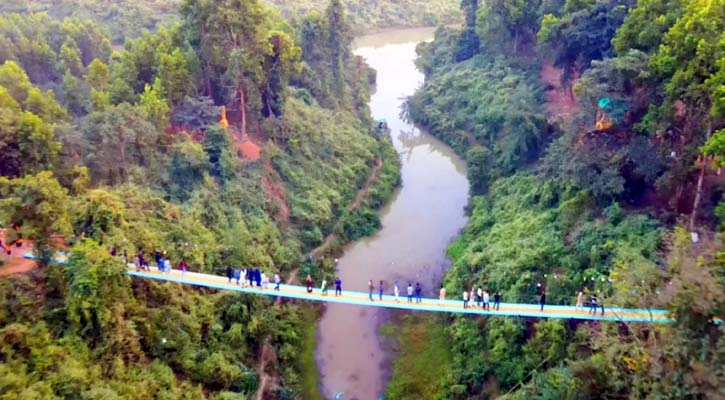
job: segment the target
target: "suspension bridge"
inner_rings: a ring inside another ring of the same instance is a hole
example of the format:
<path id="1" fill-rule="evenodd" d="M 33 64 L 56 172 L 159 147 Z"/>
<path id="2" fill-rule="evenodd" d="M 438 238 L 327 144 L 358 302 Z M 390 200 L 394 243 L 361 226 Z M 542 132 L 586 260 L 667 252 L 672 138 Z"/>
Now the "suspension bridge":
<path id="1" fill-rule="evenodd" d="M 668 323 L 673 322 L 665 309 L 638 309 L 611 307 L 605 307 L 603 315 L 600 307 L 592 314 L 586 306 L 582 309 L 573 306 L 545 305 L 542 311 L 540 304 L 512 303 L 501 302 L 497 310 L 491 305 L 488 310 L 475 306 L 475 302 L 469 302 L 469 306 L 464 309 L 462 298 L 441 300 L 437 298 L 423 298 L 418 303 L 414 297 L 411 302 L 403 293 L 407 289 L 402 286 L 400 298 L 390 294 L 384 294 L 381 301 L 378 293 L 373 293 L 373 301 L 369 297 L 369 293 L 343 290 L 341 295 L 334 295 L 334 288 L 325 294 L 317 287 L 310 294 L 304 286 L 281 284 L 278 291 L 274 289 L 274 284 L 260 287 L 239 283 L 222 276 L 190 272 L 183 272 L 178 270 L 160 271 L 153 266 L 148 270 L 138 270 L 130 263 L 126 273 L 133 277 L 156 280 L 237 292 L 241 293 L 310 301 L 405 310 L 496 316 L 594 320 L 647 323 Z M 62 255 L 54 260 L 59 263 L 67 263 L 67 259 Z M 33 253 L 26 253 L 25 258 L 34 258 Z M 723 322 L 716 319 L 717 324 Z"/>

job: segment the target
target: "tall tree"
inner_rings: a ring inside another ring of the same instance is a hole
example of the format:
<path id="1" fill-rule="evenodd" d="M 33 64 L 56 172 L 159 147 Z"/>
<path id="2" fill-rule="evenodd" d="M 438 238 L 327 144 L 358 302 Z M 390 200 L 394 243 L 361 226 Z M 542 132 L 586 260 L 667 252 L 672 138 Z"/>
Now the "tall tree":
<path id="1" fill-rule="evenodd" d="M 68 214 L 69 195 L 66 189 L 62 187 L 51 171 L 44 171 L 34 175 L 27 175 L 21 178 L 10 179 L 0 176 L 0 223 L 6 226 L 11 225 L 18 225 L 24 237 L 34 240 L 40 263 L 46 266 L 51 260 L 57 243 L 51 240 L 53 234 L 69 234 L 71 230 Z"/>
<path id="2" fill-rule="evenodd" d="M 345 66 L 349 59 L 350 55 L 350 45 L 352 41 L 351 31 L 346 19 L 344 7 L 341 0 L 331 0 L 326 10 L 326 14 L 328 30 L 328 46 L 330 57 L 330 64 L 336 93 L 339 100 L 345 105 L 345 75 L 344 77 Z"/>

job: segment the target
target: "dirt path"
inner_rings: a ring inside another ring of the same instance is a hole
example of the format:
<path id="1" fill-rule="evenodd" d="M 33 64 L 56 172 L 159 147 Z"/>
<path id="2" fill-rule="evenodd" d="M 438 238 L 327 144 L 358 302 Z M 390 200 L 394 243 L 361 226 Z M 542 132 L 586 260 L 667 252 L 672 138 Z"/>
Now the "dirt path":
<path id="1" fill-rule="evenodd" d="M 262 350 L 260 353 L 259 360 L 257 366 L 257 372 L 260 380 L 258 389 L 254 396 L 254 400 L 261 400 L 274 398 L 272 393 L 267 393 L 270 391 L 277 385 L 277 378 L 265 372 L 269 362 L 275 359 L 274 349 L 270 343 L 269 339 L 266 339 L 262 346 Z"/>
<path id="2" fill-rule="evenodd" d="M 357 192 L 353 200 L 346 209 L 348 212 L 357 208 L 365 197 L 369 188 L 378 178 L 380 174 L 382 166 L 382 160 L 379 156 L 375 161 L 374 167 L 363 186 Z M 313 258 L 317 258 L 328 250 L 332 242 L 336 238 L 335 233 L 341 221 L 339 221 L 333 228 L 331 233 L 327 235 L 327 236 L 319 246 L 313 250 L 310 254 Z"/>

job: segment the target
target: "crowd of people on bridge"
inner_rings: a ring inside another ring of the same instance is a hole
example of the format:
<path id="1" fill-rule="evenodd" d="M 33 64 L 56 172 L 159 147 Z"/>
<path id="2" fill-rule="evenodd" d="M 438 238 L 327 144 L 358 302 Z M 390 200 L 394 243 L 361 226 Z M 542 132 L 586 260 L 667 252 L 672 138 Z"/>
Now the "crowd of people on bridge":
<path id="1" fill-rule="evenodd" d="M 243 287 L 255 287 L 266 290 L 273 281 L 275 291 L 279 291 L 282 280 L 278 272 L 271 277 L 258 268 L 235 268 L 228 265 L 225 270 L 227 280 Z M 478 307 L 485 311 L 500 310 L 501 293 L 497 291 L 492 293 L 480 286 L 478 288 L 464 289 L 462 293 L 462 303 L 464 309 Z M 368 301 L 375 301 L 374 296 L 380 301 L 384 300 L 385 290 L 385 284 L 383 280 L 379 280 L 377 286 L 372 279 L 368 281 Z M 419 282 L 414 285 L 410 281 L 406 288 L 407 302 L 421 304 L 423 289 Z M 170 259 L 165 252 L 155 250 L 152 255 L 160 272 L 167 273 L 172 269 Z M 588 313 L 595 315 L 598 308 L 604 316 L 604 305 L 602 299 L 597 297 L 596 293 L 590 293 L 588 301 Z M 137 270 L 150 270 L 146 254 L 141 249 L 133 258 L 133 264 Z M 585 310 L 585 293 L 581 289 L 576 296 L 576 310 Z M 392 296 L 394 301 L 399 302 L 401 293 L 399 284 L 396 280 L 392 288 Z M 339 276 L 334 278 L 335 296 L 342 296 L 342 282 Z M 305 280 L 306 291 L 311 294 L 314 290 L 314 282 L 312 276 L 308 274 Z M 440 306 L 447 301 L 446 287 L 441 285 L 438 298 Z M 189 264 L 182 258 L 177 268 L 183 275 L 189 270 Z M 543 311 L 546 304 L 546 293 L 543 289 L 539 296 L 540 311 Z M 328 281 L 323 278 L 319 291 L 324 295 L 328 294 Z M 115 249 L 111 249 L 112 254 L 115 255 Z"/>

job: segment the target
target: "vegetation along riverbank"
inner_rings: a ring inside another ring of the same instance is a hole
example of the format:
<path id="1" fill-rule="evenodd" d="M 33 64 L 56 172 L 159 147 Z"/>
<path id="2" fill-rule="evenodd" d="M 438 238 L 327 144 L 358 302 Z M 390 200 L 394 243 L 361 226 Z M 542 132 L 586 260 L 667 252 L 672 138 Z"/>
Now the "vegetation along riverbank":
<path id="1" fill-rule="evenodd" d="M 6 229 L 3 239 L 12 253 L 2 255 L 2 264 L 14 263 L 27 248 L 15 248 L 29 238 L 41 256 L 38 269 L 0 280 L 1 391 L 7 398 L 205 398 L 224 399 L 300 397 L 309 379 L 311 354 L 308 331 L 314 311 L 303 305 L 126 278 L 123 260 L 167 258 L 192 270 L 223 274 L 227 265 L 256 267 L 285 277 L 302 266 L 318 280 L 326 271 L 320 263 L 304 263 L 304 256 L 336 229 L 346 241 L 372 232 L 376 226 L 375 210 L 387 200 L 398 181 L 397 155 L 388 141 L 375 134 L 367 103 L 375 72 L 351 52 L 352 33 L 340 1 L 332 1 L 323 11 L 291 24 L 260 2 L 178 2 L 173 22 L 155 24 L 152 31 L 133 28 L 133 37 L 125 37 L 124 15 L 99 19 L 93 14 L 63 19 L 33 11 L 44 2 L 3 3 L 3 11 L 14 5 L 20 13 L 0 13 L 0 113 L 4 127 L 0 133 L 0 221 Z M 50 262 L 53 249 L 70 253 L 67 267 Z M 71 12 L 55 3 L 57 13 Z"/>
<path id="2" fill-rule="evenodd" d="M 424 86 L 409 100 L 407 114 L 466 157 L 473 198 L 470 221 L 464 233 L 447 250 L 454 264 L 443 282 L 450 294 L 477 287 L 502 294 L 503 301 L 537 302 L 545 290 L 547 304 L 574 304 L 579 290 L 609 305 L 668 308 L 677 321 L 669 326 L 521 319 L 450 317 L 444 323 L 452 363 L 449 373 L 441 373 L 421 396 L 411 396 L 420 383 L 410 377 L 408 363 L 397 363 L 388 392 L 390 399 L 421 398 L 547 398 L 568 399 L 623 398 L 723 398 L 725 335 L 710 318 L 723 315 L 722 210 L 721 145 L 725 124 L 723 104 L 723 1 L 647 1 L 527 2 L 462 0 L 466 23 L 459 29 L 439 29 L 434 43 L 420 45 L 418 63 L 427 76 Z M 400 350 L 415 346 L 415 334 L 401 337 Z M 402 332 L 413 332 L 432 321 L 408 322 Z"/>

